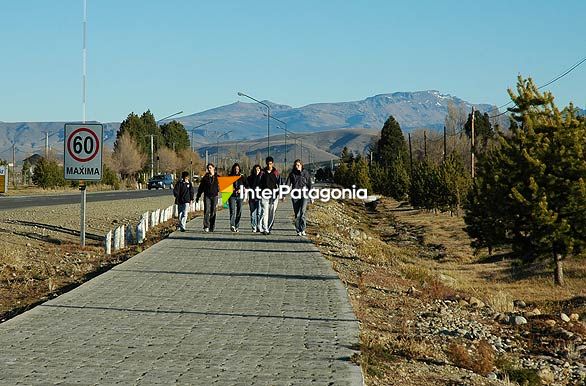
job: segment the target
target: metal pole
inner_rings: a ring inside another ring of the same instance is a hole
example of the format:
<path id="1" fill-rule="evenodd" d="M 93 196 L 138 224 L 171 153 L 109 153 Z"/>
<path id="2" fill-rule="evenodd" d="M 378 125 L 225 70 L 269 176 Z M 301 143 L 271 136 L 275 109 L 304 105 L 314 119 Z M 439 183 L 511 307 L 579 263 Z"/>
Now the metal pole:
<path id="1" fill-rule="evenodd" d="M 150 142 L 151 156 L 150 175 L 151 173 L 150 177 L 153 178 L 154 172 L 154 143 L 153 136 L 151 133 L 150 138 Z"/>
<path id="2" fill-rule="evenodd" d="M 86 57 L 87 51 L 86 47 L 87 13 L 87 5 L 86 0 L 84 0 L 83 5 L 83 43 L 82 58 L 83 62 L 82 89 L 82 99 L 83 119 L 83 123 L 87 122 L 86 121 L 86 80 L 87 74 Z"/>
<path id="3" fill-rule="evenodd" d="M 85 222 L 86 213 L 86 194 L 87 196 L 86 187 L 84 181 L 80 181 L 80 185 L 79 188 L 81 192 L 81 199 L 80 222 L 80 243 L 83 248 L 85 245 L 86 221 Z"/>
<path id="4" fill-rule="evenodd" d="M 12 162 L 13 168 L 12 178 L 13 182 L 13 185 L 16 189 L 16 182 L 15 178 L 16 172 L 15 151 L 15 143 L 13 143 L 12 150 L 12 154 L 13 164 Z"/>
<path id="5" fill-rule="evenodd" d="M 45 133 L 45 159 L 48 159 L 49 151 L 49 141 L 48 137 L 49 132 L 47 130 Z"/>
<path id="6" fill-rule="evenodd" d="M 208 150 L 206 147 L 205 156 L 206 168 L 209 163 L 208 156 Z"/>
<path id="7" fill-rule="evenodd" d="M 285 170 L 287 167 L 287 149 L 288 151 L 287 146 L 287 132 L 285 135 L 285 155 L 284 159 L 285 165 Z"/>
<path id="8" fill-rule="evenodd" d="M 267 157 L 270 156 L 270 107 L 267 105 L 266 104 L 267 110 Z"/>

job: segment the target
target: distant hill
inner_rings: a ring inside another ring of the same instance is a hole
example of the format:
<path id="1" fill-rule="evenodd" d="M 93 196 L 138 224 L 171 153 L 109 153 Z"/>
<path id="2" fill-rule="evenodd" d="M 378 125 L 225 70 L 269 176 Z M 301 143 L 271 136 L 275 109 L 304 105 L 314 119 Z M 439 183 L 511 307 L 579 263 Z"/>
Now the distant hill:
<path id="1" fill-rule="evenodd" d="M 372 130 L 379 132 L 389 115 L 393 115 L 405 131 L 421 128 L 441 129 L 447 112 L 449 102 L 471 108 L 472 104 L 453 96 L 443 94 L 438 91 L 431 91 L 403 92 L 377 95 L 360 101 L 312 104 L 297 108 L 265 101 L 271 108 L 271 115 L 287 123 L 287 129 L 297 134 L 303 134 L 343 129 Z M 214 122 L 193 131 L 194 146 L 199 147 L 215 143 L 219 132 L 233 131 L 222 140 L 249 140 L 266 137 L 267 127 L 266 109 L 262 104 L 240 101 L 228 105 L 177 118 L 189 130 L 198 125 L 210 121 Z M 11 144 L 15 140 L 17 151 L 17 160 L 21 160 L 35 153 L 44 154 L 44 131 L 50 131 L 50 146 L 58 155 L 63 153 L 63 130 L 64 122 L 24 122 L 8 123 L 0 122 L 0 158 L 11 158 Z M 362 140 L 351 141 L 354 137 L 348 131 L 343 138 L 336 138 L 330 147 L 323 147 L 330 142 L 317 142 L 313 145 L 326 152 L 334 151 L 336 155 L 343 148 L 345 141 L 349 140 L 354 151 L 361 152 L 365 146 Z M 120 122 L 105 123 L 106 146 L 112 147 Z M 277 128 L 279 122 L 270 120 L 271 136 L 283 135 L 284 131 Z M 475 107 L 481 111 L 486 111 L 492 108 L 489 104 L 476 104 Z"/>

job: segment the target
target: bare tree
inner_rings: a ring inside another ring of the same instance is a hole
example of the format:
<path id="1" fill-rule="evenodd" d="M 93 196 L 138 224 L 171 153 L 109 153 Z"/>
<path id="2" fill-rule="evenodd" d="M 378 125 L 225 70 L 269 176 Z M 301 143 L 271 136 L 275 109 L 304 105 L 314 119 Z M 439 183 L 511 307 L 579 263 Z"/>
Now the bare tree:
<path id="1" fill-rule="evenodd" d="M 205 170 L 205 166 L 197 153 L 192 151 L 189 149 L 185 149 L 180 151 L 177 158 L 177 168 L 181 171 L 187 171 L 192 170 L 193 174 L 194 173 L 202 174 L 200 173 Z"/>
<path id="2" fill-rule="evenodd" d="M 172 150 L 166 147 L 162 147 L 158 152 L 159 162 L 159 167 L 161 172 L 172 173 L 174 174 L 179 165 L 179 159 L 176 153 Z"/>
<path id="3" fill-rule="evenodd" d="M 142 169 L 146 160 L 146 156 L 140 152 L 138 145 L 130 135 L 129 133 L 124 133 L 117 141 L 117 145 L 112 157 L 115 168 L 120 174 L 123 179 L 133 175 L 137 172 Z"/>

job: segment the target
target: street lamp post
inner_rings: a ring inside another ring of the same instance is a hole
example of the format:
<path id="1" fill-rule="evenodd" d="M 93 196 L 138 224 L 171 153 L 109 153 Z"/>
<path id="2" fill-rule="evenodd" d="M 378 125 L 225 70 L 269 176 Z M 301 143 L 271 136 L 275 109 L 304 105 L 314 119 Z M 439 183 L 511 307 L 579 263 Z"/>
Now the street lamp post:
<path id="1" fill-rule="evenodd" d="M 224 136 L 232 132 L 234 130 L 230 130 L 230 131 L 225 132 L 217 137 L 216 157 L 216 168 L 219 169 L 219 139 Z"/>
<path id="2" fill-rule="evenodd" d="M 284 125 L 285 126 L 284 130 L 282 127 L 277 126 L 277 128 L 278 128 L 285 131 L 285 155 L 284 159 L 285 163 L 285 169 L 287 166 L 287 133 L 293 134 L 287 128 L 287 123 L 273 116 L 269 115 L 268 116 L 269 118 L 277 121 Z"/>
<path id="3" fill-rule="evenodd" d="M 193 173 L 192 171 L 193 165 L 192 167 L 193 160 L 192 155 L 194 151 L 193 140 L 194 131 L 198 128 L 212 123 L 214 121 L 208 121 L 208 122 L 198 125 L 194 127 L 189 131 L 191 131 L 190 146 L 191 151 L 190 154 L 190 181 L 193 177 Z M 206 162 L 207 164 L 207 160 L 206 158 Z"/>
<path id="4" fill-rule="evenodd" d="M 150 176 L 152 179 L 154 172 L 154 145 L 153 138 L 154 134 L 150 134 L 145 136 L 150 137 L 151 157 L 150 168 Z M 179 111 L 179 112 L 174 113 L 156 121 L 157 128 L 160 122 L 167 119 L 177 115 L 183 113 L 183 111 Z M 159 144 L 157 139 L 157 147 L 159 147 Z M 158 170 L 158 165 L 157 168 Z"/>
<path id="5" fill-rule="evenodd" d="M 250 96 L 241 92 L 238 92 L 238 96 L 243 96 L 248 98 L 260 104 L 264 105 L 267 109 L 267 156 L 270 156 L 270 117 L 271 119 L 270 112 L 270 107 L 269 105 Z"/>

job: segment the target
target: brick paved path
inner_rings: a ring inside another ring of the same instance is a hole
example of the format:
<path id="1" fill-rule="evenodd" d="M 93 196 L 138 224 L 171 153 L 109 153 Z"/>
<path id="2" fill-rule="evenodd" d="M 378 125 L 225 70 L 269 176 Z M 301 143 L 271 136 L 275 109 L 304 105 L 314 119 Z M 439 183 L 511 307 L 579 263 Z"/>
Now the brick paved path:
<path id="1" fill-rule="evenodd" d="M 291 206 L 282 202 L 273 234 L 267 236 L 250 233 L 248 225 L 248 209 L 244 208 L 240 234 L 229 233 L 228 210 L 219 211 L 216 233 L 203 234 L 199 217 L 188 224 L 188 232 L 176 233 L 129 260 L 72 291 L 0 325 L 0 383 L 4 385 L 27 384 L 114 384 L 291 385 L 362 385 L 362 377 L 359 367 L 349 361 L 358 340 L 358 324 L 351 310 L 345 289 L 328 263 L 310 242 L 295 235 L 291 219 Z"/>

